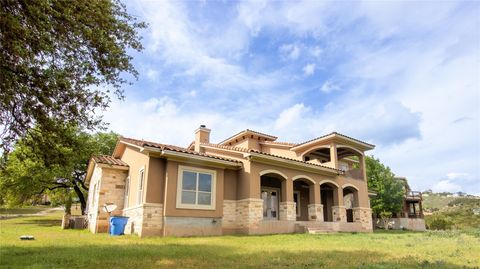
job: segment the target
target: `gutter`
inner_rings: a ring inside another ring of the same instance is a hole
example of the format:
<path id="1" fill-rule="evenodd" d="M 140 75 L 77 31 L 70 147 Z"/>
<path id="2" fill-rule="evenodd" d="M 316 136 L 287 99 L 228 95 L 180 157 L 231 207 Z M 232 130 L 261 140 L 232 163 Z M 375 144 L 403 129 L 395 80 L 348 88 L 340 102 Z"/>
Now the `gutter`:
<path id="1" fill-rule="evenodd" d="M 211 157 L 204 156 L 187 153 L 164 149 L 163 150 L 158 148 L 153 147 L 145 146 L 145 150 L 152 152 L 160 153 L 160 156 L 167 158 L 178 159 L 184 160 L 187 159 L 191 159 L 202 162 L 208 162 L 230 167 L 238 168 L 242 167 L 242 163 L 218 159 Z"/>

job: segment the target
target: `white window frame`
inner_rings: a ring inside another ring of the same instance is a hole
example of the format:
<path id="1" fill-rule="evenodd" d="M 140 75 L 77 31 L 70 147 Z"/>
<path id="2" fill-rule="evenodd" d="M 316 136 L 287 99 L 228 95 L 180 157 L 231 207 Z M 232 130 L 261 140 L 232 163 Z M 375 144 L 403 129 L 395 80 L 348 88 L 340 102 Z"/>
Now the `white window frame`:
<path id="1" fill-rule="evenodd" d="M 145 168 L 143 167 L 139 170 L 138 185 L 137 203 L 139 205 L 143 203 L 143 195 L 145 179 Z"/>
<path id="2" fill-rule="evenodd" d="M 215 170 L 206 169 L 194 167 L 186 166 L 182 166 L 180 165 L 178 169 L 177 186 L 176 208 L 183 209 L 188 209 L 211 210 L 216 210 L 216 180 L 217 174 Z M 211 197 L 211 205 L 185 204 L 182 203 L 183 177 L 183 171 L 193 172 L 191 173 L 197 173 L 197 184 L 196 197 L 198 197 L 198 173 L 209 174 L 212 176 Z"/>
<path id="3" fill-rule="evenodd" d="M 125 182 L 125 186 L 124 203 L 124 208 L 128 208 L 129 202 L 128 200 L 129 198 L 130 179 L 130 176 L 129 174 L 126 178 Z"/>

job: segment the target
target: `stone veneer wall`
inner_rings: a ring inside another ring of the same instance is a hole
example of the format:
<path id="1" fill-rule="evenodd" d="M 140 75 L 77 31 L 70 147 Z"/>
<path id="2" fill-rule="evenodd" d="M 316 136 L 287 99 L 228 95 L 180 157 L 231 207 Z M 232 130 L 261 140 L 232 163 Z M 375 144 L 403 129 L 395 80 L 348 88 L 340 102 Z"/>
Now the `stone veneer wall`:
<path id="1" fill-rule="evenodd" d="M 163 235 L 163 204 L 150 203 L 146 203 L 137 206 L 128 208 L 123 210 L 123 215 L 129 217 L 125 230 L 125 234 L 136 234 L 142 237 L 146 236 L 159 235 Z"/>
<path id="2" fill-rule="evenodd" d="M 371 231 L 373 230 L 372 216 L 372 212 L 370 208 L 360 207 L 356 207 L 354 208 L 353 209 L 353 218 L 354 222 L 358 222 L 361 223 L 362 230 Z"/>
<path id="3" fill-rule="evenodd" d="M 308 216 L 309 220 L 319 222 L 323 222 L 323 205 L 321 204 L 308 204 Z"/>
<path id="4" fill-rule="evenodd" d="M 251 233 L 259 227 L 259 223 L 263 220 L 263 199 L 248 198 L 246 199 L 238 200 L 236 204 L 237 228 L 242 232 L 247 233 Z"/>
<path id="5" fill-rule="evenodd" d="M 344 206 L 332 206 L 333 220 L 335 222 L 346 222 L 346 210 Z"/>
<path id="6" fill-rule="evenodd" d="M 239 228 L 237 222 L 237 201 L 235 200 L 223 200 L 223 211 L 222 226 L 224 233 L 228 234 L 235 233 L 238 228 Z"/>
<path id="7" fill-rule="evenodd" d="M 89 224 L 91 232 L 97 233 L 108 232 L 109 222 L 109 214 L 103 211 L 103 204 L 113 204 L 117 205 L 117 209 L 110 213 L 110 216 L 121 215 L 124 204 L 124 196 L 125 180 L 127 176 L 127 171 L 124 170 L 102 167 L 100 171 L 96 170 L 94 176 L 100 176 L 101 180 L 97 181 L 97 194 L 94 194 L 95 206 L 91 208 L 96 212 L 91 212 L 93 221 L 93 222 Z"/>
<path id="8" fill-rule="evenodd" d="M 279 209 L 279 219 L 282 220 L 292 221 L 296 221 L 296 203 L 294 202 L 280 202 Z M 263 213 L 263 208 L 262 211 Z"/>

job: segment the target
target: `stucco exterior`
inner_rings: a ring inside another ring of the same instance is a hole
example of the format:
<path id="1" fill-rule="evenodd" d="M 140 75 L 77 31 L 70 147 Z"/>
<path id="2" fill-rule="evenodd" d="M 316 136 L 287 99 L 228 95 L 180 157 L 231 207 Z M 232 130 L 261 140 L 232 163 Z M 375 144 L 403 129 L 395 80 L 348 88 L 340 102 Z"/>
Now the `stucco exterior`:
<path id="1" fill-rule="evenodd" d="M 217 144 L 209 143 L 210 130 L 201 126 L 195 133 L 195 138 L 189 147 L 184 148 L 128 138 L 120 138 L 112 155 L 101 159 L 91 159 L 86 181 L 90 185 L 89 202 L 89 227 L 92 232 L 105 232 L 106 217 L 98 210 L 104 203 L 115 203 L 118 207 L 116 214 L 128 216 L 129 220 L 125 232 L 146 236 L 198 236 L 203 235 L 290 233 L 304 231 L 351 231 L 372 232 L 372 224 L 365 173 L 364 152 L 373 149 L 373 145 L 336 133 L 329 134 L 300 144 L 276 142 L 276 137 L 249 130 L 243 131 Z M 187 175 L 196 175 L 196 189 L 190 190 L 181 183 Z M 201 191 L 199 185 L 200 175 L 207 176 L 206 191 Z M 92 190 L 99 186 L 103 197 Z M 186 202 L 192 194 L 197 202 Z M 205 200 L 200 204 L 200 194 Z"/>

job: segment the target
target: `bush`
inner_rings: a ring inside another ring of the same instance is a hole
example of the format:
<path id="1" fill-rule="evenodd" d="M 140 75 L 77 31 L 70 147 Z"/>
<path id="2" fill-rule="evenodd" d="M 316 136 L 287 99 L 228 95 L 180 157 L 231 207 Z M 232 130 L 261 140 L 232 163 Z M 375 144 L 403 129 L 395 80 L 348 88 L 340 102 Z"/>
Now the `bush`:
<path id="1" fill-rule="evenodd" d="M 453 223 L 447 219 L 439 216 L 435 216 L 437 217 L 434 217 L 427 222 L 427 227 L 431 230 L 450 230 L 452 227 Z"/>

